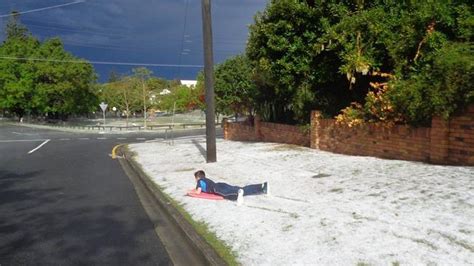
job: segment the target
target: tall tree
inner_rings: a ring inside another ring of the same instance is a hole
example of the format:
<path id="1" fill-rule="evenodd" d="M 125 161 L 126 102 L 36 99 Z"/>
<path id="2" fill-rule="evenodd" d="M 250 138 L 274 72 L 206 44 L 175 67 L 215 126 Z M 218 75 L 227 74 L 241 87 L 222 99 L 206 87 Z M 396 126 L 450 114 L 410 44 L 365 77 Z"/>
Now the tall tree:
<path id="1" fill-rule="evenodd" d="M 228 115 L 233 114 L 244 114 L 253 115 L 255 103 L 254 104 L 253 97 L 257 92 L 255 84 L 252 80 L 252 69 L 249 61 L 245 55 L 239 55 L 225 61 L 215 67 L 215 83 L 216 105 L 216 110 L 220 113 Z"/>
<path id="2" fill-rule="evenodd" d="M 25 114 L 34 113 L 36 108 L 39 103 L 35 98 L 35 63 L 24 59 L 33 55 L 40 46 L 40 42 L 30 34 L 26 28 L 20 23 L 18 14 L 14 12 L 10 18 L 6 26 L 6 39 L 0 47 L 0 56 L 5 58 L 0 61 L 0 96 L 0 109 L 15 113 L 21 121 Z"/>
<path id="3" fill-rule="evenodd" d="M 19 23 L 18 16 L 13 16 L 7 26 L 7 38 L 0 47 L 0 54 L 4 59 L 0 61 L 0 108 L 15 113 L 21 118 L 24 114 L 42 115 L 46 114 L 56 118 L 65 118 L 71 114 L 84 114 L 96 109 L 97 99 L 95 89 L 96 75 L 91 64 L 77 58 L 65 51 L 61 41 L 56 38 L 47 40 L 41 43 L 28 32 L 24 26 Z"/>
<path id="4" fill-rule="evenodd" d="M 54 38 L 45 41 L 35 52 L 34 57 L 44 59 L 40 61 L 36 62 L 36 94 L 42 104 L 40 111 L 56 118 L 66 118 L 71 114 L 85 114 L 95 110 L 98 104 L 98 100 L 95 95 L 95 91 L 96 75 L 92 65 L 73 56 L 64 50 L 62 43 L 60 39 Z M 66 62 L 75 62 L 69 64 Z"/>
<path id="5" fill-rule="evenodd" d="M 152 72 L 148 69 L 143 67 L 139 67 L 132 70 L 134 74 L 134 76 L 139 84 L 141 88 L 142 94 L 143 114 L 144 120 L 144 127 L 146 130 L 147 124 L 147 104 L 149 96 L 149 92 L 148 81 L 151 77 Z"/>
<path id="6" fill-rule="evenodd" d="M 247 46 L 246 52 L 254 69 L 254 78 L 259 92 L 255 96 L 258 111 L 265 120 L 289 123 L 309 123 L 309 112 L 313 109 L 319 109 L 328 114 L 335 114 L 354 99 L 361 96 L 356 93 L 349 91 L 343 75 L 337 71 L 342 62 L 336 52 L 328 52 L 317 54 L 313 52 L 320 36 L 324 33 L 327 27 L 339 19 L 340 7 L 332 1 L 323 1 L 313 6 L 311 1 L 307 2 L 302 0 L 271 0 L 264 11 L 256 14 L 254 24 L 250 26 L 250 34 Z"/>
<path id="7" fill-rule="evenodd" d="M 463 106 L 449 101 L 444 101 L 447 105 L 440 107 L 439 95 L 455 99 L 466 98 L 472 87 L 470 82 L 461 83 L 459 78 L 455 83 L 457 96 L 450 95 L 439 86 L 431 86 L 432 82 L 421 82 L 435 79 L 437 84 L 450 84 L 447 80 L 470 72 L 470 64 L 452 64 L 440 51 L 460 58 L 471 53 L 466 47 L 472 47 L 473 23 L 472 4 L 466 0 L 442 1 L 394 1 L 378 0 L 374 1 L 354 0 L 341 1 L 271 0 L 264 11 L 256 15 L 254 24 L 250 26 L 250 35 L 246 51 L 254 69 L 254 77 L 258 90 L 255 99 L 259 113 L 267 120 L 294 123 L 304 123 L 308 121 L 311 109 L 320 109 L 327 115 L 334 115 L 352 102 L 358 102 L 361 109 L 355 113 L 364 114 L 364 119 L 374 120 L 415 121 L 429 121 L 431 116 L 444 110 L 451 114 L 456 109 L 449 105 Z M 435 65 L 452 72 L 448 75 L 430 75 Z M 413 112 L 425 114 L 414 120 Z M 410 111 L 404 106 L 411 106 Z M 427 76 L 421 80 L 420 75 Z"/>
<path id="8" fill-rule="evenodd" d="M 432 116 L 438 114 L 447 117 L 467 103 L 463 100 L 453 100 L 469 98 L 466 96 L 473 91 L 473 86 L 468 74 L 472 69 L 472 63 L 459 64 L 472 56 L 472 44 L 473 20 L 472 6 L 465 0 L 452 1 L 437 0 L 428 3 L 421 1 L 374 1 L 364 5 L 362 0 L 355 10 L 343 10 L 344 17 L 337 23 L 331 25 L 320 39 L 318 46 L 323 47 L 327 50 L 337 52 L 342 61 L 339 71 L 347 76 L 351 84 L 369 89 L 366 98 L 360 101 L 360 108 L 365 119 L 377 121 L 385 121 L 406 122 L 414 124 L 429 124 Z M 445 55 L 450 54 L 451 59 Z"/>
<path id="9" fill-rule="evenodd" d="M 119 109 L 122 114 L 125 114 L 126 120 L 126 127 L 129 123 L 129 117 L 131 113 L 140 110 L 141 102 L 140 98 L 141 93 L 137 89 L 136 82 L 130 77 L 121 77 L 120 79 L 114 82 L 110 82 L 102 86 L 102 100 Z"/>
<path id="10" fill-rule="evenodd" d="M 17 11 L 13 11 L 11 14 L 10 18 L 7 23 L 6 26 L 5 30 L 6 34 L 6 39 L 16 39 L 14 38 L 22 39 L 26 39 L 29 35 L 30 37 L 30 33 L 28 30 L 20 21 L 20 15 Z"/>
<path id="11" fill-rule="evenodd" d="M 114 82 L 116 82 L 120 80 L 121 79 L 121 75 L 117 72 L 115 70 L 111 70 L 109 73 L 108 81 L 109 83 Z"/>

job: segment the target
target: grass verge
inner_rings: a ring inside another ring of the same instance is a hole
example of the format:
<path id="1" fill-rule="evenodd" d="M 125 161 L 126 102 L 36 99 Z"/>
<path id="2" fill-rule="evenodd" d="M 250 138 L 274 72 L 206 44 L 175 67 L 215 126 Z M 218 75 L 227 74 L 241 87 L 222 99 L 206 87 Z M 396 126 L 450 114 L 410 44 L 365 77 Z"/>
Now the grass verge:
<path id="1" fill-rule="evenodd" d="M 213 232 L 209 230 L 208 226 L 206 223 L 193 220 L 190 214 L 186 212 L 182 205 L 178 202 L 165 193 L 163 191 L 162 187 L 158 186 L 165 196 L 171 203 L 173 207 L 179 211 L 183 216 L 193 227 L 206 241 L 221 257 L 228 265 L 240 265 L 236 259 L 236 253 L 227 245 L 216 236 Z"/>
<path id="2" fill-rule="evenodd" d="M 206 223 L 193 220 L 191 215 L 184 209 L 183 205 L 164 192 L 164 188 L 157 183 L 153 182 L 160 191 L 167 201 L 171 203 L 172 207 L 176 209 L 196 231 L 200 235 L 204 238 L 204 239 L 217 253 L 227 264 L 233 266 L 240 265 L 237 261 L 237 254 L 227 245 L 222 241 L 211 231 Z M 132 160 L 141 168 L 143 172 L 149 180 L 153 180 L 144 170 L 143 166 L 138 163 L 136 159 L 137 154 L 130 149 L 128 145 L 123 146 L 127 153 L 132 156 Z"/>

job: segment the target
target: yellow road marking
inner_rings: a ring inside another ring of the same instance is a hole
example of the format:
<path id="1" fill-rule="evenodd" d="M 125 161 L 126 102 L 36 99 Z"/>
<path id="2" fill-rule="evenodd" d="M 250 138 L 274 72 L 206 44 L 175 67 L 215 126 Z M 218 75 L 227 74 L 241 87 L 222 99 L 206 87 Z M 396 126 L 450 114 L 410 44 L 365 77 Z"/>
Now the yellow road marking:
<path id="1" fill-rule="evenodd" d="M 116 149 L 121 146 L 123 145 L 121 144 L 117 145 L 112 149 L 112 159 L 115 159 L 116 157 Z"/>

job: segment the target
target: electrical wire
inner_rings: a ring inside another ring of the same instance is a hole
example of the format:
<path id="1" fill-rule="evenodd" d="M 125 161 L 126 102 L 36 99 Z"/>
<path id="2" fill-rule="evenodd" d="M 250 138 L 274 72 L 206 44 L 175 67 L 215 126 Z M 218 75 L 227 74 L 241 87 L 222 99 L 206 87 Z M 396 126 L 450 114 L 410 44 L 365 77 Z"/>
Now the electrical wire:
<path id="1" fill-rule="evenodd" d="M 116 46 L 104 45 L 97 45 L 89 44 L 78 42 L 63 41 L 63 45 L 66 46 L 82 47 L 98 49 L 105 50 L 127 51 L 138 51 L 143 49 L 141 48 L 128 48 Z"/>
<path id="2" fill-rule="evenodd" d="M 0 56 L 0 59 L 11 60 L 15 60 L 36 61 L 49 62 L 64 63 L 87 64 L 87 63 L 101 65 L 112 65 L 135 66 L 139 66 L 162 67 L 175 67 L 196 68 L 202 68 L 204 65 L 191 65 L 169 64 L 165 64 L 145 63 L 123 62 L 119 62 L 97 61 L 75 60 L 66 60 L 52 59 L 38 58 L 16 57 Z"/>
<path id="3" fill-rule="evenodd" d="M 126 36 L 130 34 L 130 30 L 123 31 L 125 27 L 100 27 L 100 32 L 96 31 L 95 28 L 90 28 L 80 24 L 68 23 L 64 21 L 60 20 L 59 21 L 55 20 L 48 20 L 48 18 L 43 18 L 37 19 L 32 17 L 30 18 L 21 18 L 21 21 L 27 25 L 37 25 L 45 27 L 61 27 L 65 29 L 71 29 L 71 26 L 75 30 L 84 31 L 84 33 L 112 34 L 115 35 Z"/>
<path id="4" fill-rule="evenodd" d="M 62 60 L 35 58 L 33 58 L 0 57 L 0 59 L 11 60 L 47 61 L 52 62 L 77 63 L 88 63 L 102 65 L 113 65 L 136 66 L 165 67 L 176 67 L 178 76 L 181 76 L 182 72 L 182 68 L 200 68 L 204 65 L 190 65 L 182 64 L 183 56 L 184 55 L 191 58 L 198 56 L 189 49 L 184 49 L 185 43 L 197 41 L 201 38 L 189 38 L 190 36 L 186 35 L 186 31 L 188 22 L 188 16 L 189 0 L 185 0 L 184 21 L 181 40 L 171 39 L 167 41 L 174 42 L 180 41 L 181 45 L 179 53 L 179 64 L 160 64 L 146 63 L 124 62 L 92 61 L 66 60 Z M 67 31 L 79 33 L 91 34 L 99 36 L 109 36 L 126 38 L 129 34 L 124 34 L 108 32 L 100 32 L 87 30 L 66 28 L 44 24 L 44 21 L 37 21 L 40 25 L 36 24 L 33 19 L 29 25 L 29 26 L 47 29 L 52 29 L 62 31 Z M 121 45 L 105 45 L 86 43 L 68 40 L 63 40 L 64 45 L 76 46 L 94 48 L 106 50 L 131 50 L 144 49 L 143 44 L 138 47 L 133 47 Z M 217 36 L 213 41 L 214 44 L 221 44 L 235 46 L 239 46 L 246 43 L 235 39 L 220 38 Z M 87 0 L 78 0 L 73 2 L 64 4 L 31 10 L 20 12 L 17 14 L 22 14 L 35 12 L 72 5 L 82 3 L 83 3 Z M 215 53 L 220 56 L 229 55 L 234 55 L 239 54 L 239 51 L 232 51 L 235 49 L 223 50 L 216 49 Z M 0 18 L 11 16 L 12 14 L 1 15 Z M 67 27 L 70 25 L 58 25 Z M 159 43 L 163 43 L 163 39 L 161 39 Z"/>
<path id="5" fill-rule="evenodd" d="M 103 32 L 91 31 L 76 29 L 60 27 L 52 26 L 41 25 L 29 23 L 24 24 L 28 27 L 39 28 L 48 30 L 63 31 L 77 33 L 81 33 L 90 34 L 98 36 L 102 36 L 119 37 L 126 37 L 126 35 L 124 34 L 107 33 Z"/>
<path id="6" fill-rule="evenodd" d="M 82 0 L 79 0 L 72 2 L 63 4 L 52 6 L 42 8 L 34 9 L 26 11 L 18 12 L 12 14 L 8 14 L 0 15 L 0 18 L 13 16 L 14 15 L 20 14 L 24 14 L 36 12 L 62 7 L 72 5 L 83 3 L 86 1 Z"/>

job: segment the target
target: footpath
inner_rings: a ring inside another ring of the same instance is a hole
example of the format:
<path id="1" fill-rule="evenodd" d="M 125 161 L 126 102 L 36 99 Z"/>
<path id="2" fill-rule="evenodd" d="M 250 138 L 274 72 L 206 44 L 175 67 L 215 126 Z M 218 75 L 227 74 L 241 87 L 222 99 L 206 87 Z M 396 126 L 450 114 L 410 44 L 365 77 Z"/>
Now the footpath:
<path id="1" fill-rule="evenodd" d="M 236 254 L 238 263 L 246 265 L 474 265 L 474 167 L 442 166 L 412 162 L 335 154 L 307 148 L 282 144 L 241 142 L 217 139 L 217 162 L 207 164 L 205 158 L 205 137 L 176 139 L 173 144 L 161 141 L 128 145 L 136 155 L 134 159 L 154 182 L 189 213 L 193 220 L 207 224 L 208 228 Z M 244 204 L 240 206 L 231 201 L 213 201 L 188 197 L 184 193 L 195 186 L 193 172 L 203 169 L 211 179 L 236 185 L 243 185 L 269 181 L 271 196 L 245 196 Z"/>

